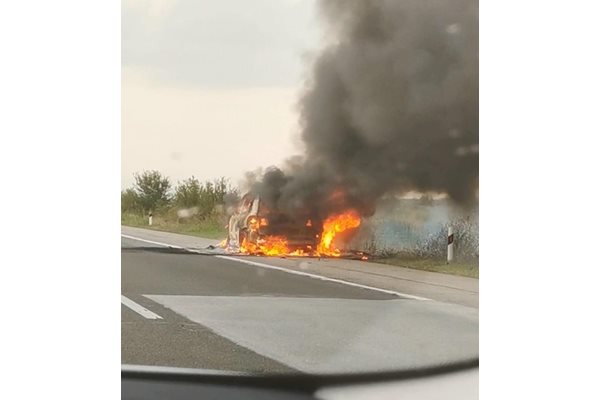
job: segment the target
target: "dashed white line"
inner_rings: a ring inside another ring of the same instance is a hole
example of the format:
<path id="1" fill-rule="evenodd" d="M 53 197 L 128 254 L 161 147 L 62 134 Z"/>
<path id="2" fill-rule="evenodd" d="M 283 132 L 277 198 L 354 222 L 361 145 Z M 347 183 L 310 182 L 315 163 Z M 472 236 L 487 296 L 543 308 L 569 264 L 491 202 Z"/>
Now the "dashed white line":
<path id="1" fill-rule="evenodd" d="M 214 255 L 214 257 L 242 263 L 268 269 L 276 270 L 288 273 L 307 277 L 346 285 L 370 290 L 393 295 L 400 297 L 423 301 L 429 301 L 432 299 L 395 291 L 356 283 L 334 278 L 330 278 L 325 276 L 304 272 L 262 263 L 244 259 L 238 257 L 234 257 L 222 255 Z M 175 248 L 184 249 L 191 252 L 205 254 L 198 251 L 175 245 L 144 239 L 128 235 L 121 234 L 121 236 L 129 239 Z"/>
<path id="2" fill-rule="evenodd" d="M 125 296 L 121 295 L 121 303 L 135 312 L 141 315 L 145 318 L 150 319 L 163 319 L 162 317 L 155 313 L 138 304 Z"/>

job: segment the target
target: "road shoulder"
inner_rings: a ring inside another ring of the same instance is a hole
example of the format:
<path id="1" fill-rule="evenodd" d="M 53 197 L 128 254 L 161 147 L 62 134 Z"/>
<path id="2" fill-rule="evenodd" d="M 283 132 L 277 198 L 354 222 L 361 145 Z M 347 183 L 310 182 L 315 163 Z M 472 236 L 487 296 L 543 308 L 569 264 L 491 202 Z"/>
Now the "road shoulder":
<path id="1" fill-rule="evenodd" d="M 363 261 L 339 259 L 254 257 L 238 257 L 242 260 L 251 260 L 281 268 L 324 276 L 328 278 L 349 281 L 357 284 L 376 287 L 386 290 L 395 291 L 438 301 L 478 308 L 479 300 L 479 279 L 465 277 L 368 262 Z M 172 245 L 193 250 L 204 250 L 207 246 L 218 244 L 218 240 L 202 238 L 173 233 L 121 226 L 121 234 L 128 236 L 167 245 Z"/>

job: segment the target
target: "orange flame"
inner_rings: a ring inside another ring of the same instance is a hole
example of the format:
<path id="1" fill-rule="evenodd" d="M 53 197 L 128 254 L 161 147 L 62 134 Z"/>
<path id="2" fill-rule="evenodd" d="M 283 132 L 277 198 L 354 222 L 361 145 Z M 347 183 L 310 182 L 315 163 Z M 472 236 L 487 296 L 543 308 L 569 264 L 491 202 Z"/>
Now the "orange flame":
<path id="1" fill-rule="evenodd" d="M 331 216 L 326 219 L 323 225 L 323 231 L 321 239 L 317 249 L 318 253 L 322 255 L 334 256 L 339 257 L 340 255 L 340 250 L 333 248 L 333 241 L 336 235 L 349 229 L 357 228 L 361 222 L 360 217 L 357 212 L 353 210 L 350 210 L 343 213 Z"/>
<path id="2" fill-rule="evenodd" d="M 348 211 L 328 217 L 323 224 L 322 234 L 316 236 L 321 238 L 316 250 L 309 246 L 305 249 L 297 249 L 293 251 L 289 248 L 286 236 L 269 236 L 259 239 L 257 243 L 252 242 L 244 239 L 240 248 L 241 253 L 252 255 L 279 256 L 327 256 L 340 257 L 341 251 L 334 247 L 333 241 L 336 235 L 347 230 L 356 228 L 360 225 L 361 221 L 359 214 L 353 210 Z M 253 223 L 259 222 L 253 218 L 248 222 Z M 306 225 L 311 226 L 313 222 L 309 219 Z M 366 257 L 361 258 L 366 260 Z"/>
<path id="3" fill-rule="evenodd" d="M 289 253 L 287 241 L 285 237 L 279 236 L 268 236 L 264 238 L 259 240 L 256 244 L 244 239 L 240 249 L 241 253 L 254 254 L 261 254 L 269 256 L 284 255 Z"/>

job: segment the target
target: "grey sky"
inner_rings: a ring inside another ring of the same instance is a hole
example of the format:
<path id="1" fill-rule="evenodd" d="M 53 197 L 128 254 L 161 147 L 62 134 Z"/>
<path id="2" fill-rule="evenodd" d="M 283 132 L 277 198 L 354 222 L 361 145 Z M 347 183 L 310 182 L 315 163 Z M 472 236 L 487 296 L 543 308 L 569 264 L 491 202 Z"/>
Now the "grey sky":
<path id="1" fill-rule="evenodd" d="M 217 1 L 181 0 L 145 1 L 123 0 L 122 8 L 122 186 L 130 186 L 134 172 L 146 169 L 156 169 L 171 177 L 174 182 L 194 175 L 202 180 L 223 175 L 236 181 L 245 171 L 278 163 L 299 151 L 297 117 L 295 106 L 308 66 L 306 59 L 318 48 L 319 31 L 314 1 L 290 0 Z"/>

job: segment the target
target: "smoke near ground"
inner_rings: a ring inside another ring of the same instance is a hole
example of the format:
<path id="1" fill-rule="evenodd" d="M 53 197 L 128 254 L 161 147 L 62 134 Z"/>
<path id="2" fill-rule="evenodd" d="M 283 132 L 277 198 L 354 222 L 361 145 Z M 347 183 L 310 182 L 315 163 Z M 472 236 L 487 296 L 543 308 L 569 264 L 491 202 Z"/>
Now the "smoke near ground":
<path id="1" fill-rule="evenodd" d="M 424 192 L 445 192 L 458 204 L 467 205 L 474 201 L 478 183 L 478 6 L 477 0 L 392 0 L 386 1 L 342 0 L 325 0 L 320 2 L 320 8 L 328 39 L 327 44 L 316 59 L 305 91 L 299 102 L 304 149 L 304 155 L 292 159 L 282 168 L 272 167 L 251 182 L 252 189 L 279 209 L 289 212 L 304 210 L 323 216 L 348 208 L 355 208 L 364 216 L 373 215 L 378 199 L 387 194 L 399 194 L 413 190 Z"/>
<path id="2" fill-rule="evenodd" d="M 466 210 L 457 207 L 447 199 L 432 200 L 426 197 L 419 199 L 400 199 L 390 196 L 378 201 L 375 214 L 368 218 L 363 219 L 359 230 L 346 245 L 350 249 L 362 250 L 374 256 L 391 257 L 397 256 L 445 260 L 447 255 L 448 226 L 452 226 L 454 231 L 454 260 L 459 261 L 477 261 L 479 256 L 479 220 L 477 207 Z"/>

